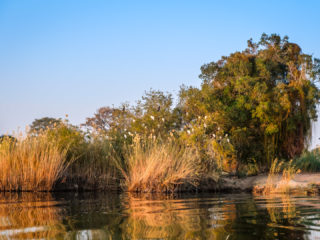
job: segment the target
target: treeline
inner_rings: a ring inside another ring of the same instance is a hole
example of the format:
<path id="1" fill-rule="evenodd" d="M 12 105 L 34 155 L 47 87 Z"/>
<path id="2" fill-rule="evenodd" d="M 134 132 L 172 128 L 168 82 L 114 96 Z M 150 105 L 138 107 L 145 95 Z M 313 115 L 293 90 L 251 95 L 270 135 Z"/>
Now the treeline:
<path id="1" fill-rule="evenodd" d="M 245 50 L 224 56 L 219 60 L 202 66 L 200 77 L 202 83 L 200 88 L 182 86 L 179 93 L 177 105 L 173 104 L 172 94 L 153 90 L 148 91 L 135 106 L 124 104 L 118 107 L 102 107 L 81 126 L 76 127 L 61 119 L 46 118 L 35 120 L 30 127 L 28 138 L 33 139 L 45 135 L 48 141 L 55 142 L 59 149 L 65 153 L 64 171 L 58 176 L 60 183 L 66 179 L 75 182 L 85 182 L 97 186 L 107 184 L 117 186 L 121 185 L 125 188 L 134 191 L 173 191 L 177 186 L 187 182 L 192 185 L 198 185 L 202 178 L 213 177 L 222 172 L 243 175 L 257 174 L 268 169 L 275 158 L 287 160 L 298 157 L 306 149 L 311 130 L 311 122 L 317 119 L 316 106 L 320 100 L 319 90 L 316 85 L 320 74 L 320 60 L 303 53 L 299 45 L 288 41 L 288 37 L 283 38 L 275 34 L 269 35 L 263 34 L 259 42 L 248 41 L 248 46 Z"/>

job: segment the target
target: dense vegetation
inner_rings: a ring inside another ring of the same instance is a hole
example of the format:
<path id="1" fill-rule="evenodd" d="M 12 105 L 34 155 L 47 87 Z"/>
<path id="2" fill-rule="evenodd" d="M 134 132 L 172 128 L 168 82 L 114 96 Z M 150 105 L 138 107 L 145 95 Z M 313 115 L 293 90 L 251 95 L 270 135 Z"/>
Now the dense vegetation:
<path id="1" fill-rule="evenodd" d="M 319 90 L 316 85 L 320 72 L 320 61 L 304 53 L 298 45 L 288 41 L 288 37 L 282 38 L 275 34 L 269 35 L 263 34 L 259 42 L 248 41 L 248 46 L 243 52 L 236 52 L 201 67 L 200 77 L 202 81 L 200 88 L 182 86 L 178 98 L 178 104 L 174 106 L 172 94 L 152 90 L 148 91 L 135 106 L 124 104 L 119 107 L 102 107 L 80 127 L 71 126 L 66 120 L 48 118 L 36 119 L 31 125 L 28 138 L 17 142 L 35 141 L 45 135 L 47 140 L 55 144 L 54 149 L 58 148 L 65 157 L 63 174 L 56 175 L 59 181 L 84 182 L 95 186 L 108 184 L 114 186 L 121 184 L 128 189 L 138 191 L 173 191 L 176 185 L 186 182 L 193 184 L 204 178 L 212 177 L 221 171 L 247 175 L 256 174 L 269 168 L 275 158 L 287 160 L 298 158 L 306 148 L 311 131 L 311 122 L 317 119 L 316 106 L 320 98 Z M 11 141 L 9 148 L 4 144 L 0 145 L 0 150 L 5 152 L 0 160 L 12 159 L 6 149 L 15 149 L 10 151 L 17 152 L 21 144 Z M 32 151 L 40 151 L 38 157 L 43 158 L 42 148 L 36 147 Z"/>

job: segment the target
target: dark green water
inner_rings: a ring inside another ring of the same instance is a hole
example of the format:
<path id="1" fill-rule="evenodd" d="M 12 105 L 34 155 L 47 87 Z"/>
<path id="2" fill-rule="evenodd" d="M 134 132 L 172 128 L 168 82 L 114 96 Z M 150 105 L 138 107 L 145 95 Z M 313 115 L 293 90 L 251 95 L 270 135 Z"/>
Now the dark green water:
<path id="1" fill-rule="evenodd" d="M 256 197 L 249 194 L 208 194 L 173 196 L 139 195 L 117 194 L 43 194 L 27 193 L 19 194 L 0 194 L 0 239 L 229 239 L 320 239 L 320 196 L 290 196 Z"/>

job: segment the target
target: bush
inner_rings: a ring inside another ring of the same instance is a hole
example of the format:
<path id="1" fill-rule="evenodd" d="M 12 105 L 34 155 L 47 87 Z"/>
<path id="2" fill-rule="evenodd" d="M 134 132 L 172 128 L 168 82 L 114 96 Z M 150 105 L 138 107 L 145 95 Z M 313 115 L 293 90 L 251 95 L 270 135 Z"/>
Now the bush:
<path id="1" fill-rule="evenodd" d="M 320 170 L 320 150 L 319 148 L 312 151 L 305 151 L 299 158 L 295 159 L 295 163 L 298 168 L 305 172 L 319 172 Z"/>

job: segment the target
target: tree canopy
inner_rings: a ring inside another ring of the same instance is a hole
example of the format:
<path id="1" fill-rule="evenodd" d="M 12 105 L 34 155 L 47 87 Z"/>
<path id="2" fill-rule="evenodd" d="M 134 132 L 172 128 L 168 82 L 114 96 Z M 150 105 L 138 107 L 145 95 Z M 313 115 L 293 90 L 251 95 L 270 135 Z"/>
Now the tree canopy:
<path id="1" fill-rule="evenodd" d="M 217 61 L 206 64 L 201 67 L 201 73 L 200 77 L 203 81 L 200 89 L 190 88 L 183 88 L 180 94 L 185 122 L 195 121 L 199 116 L 207 118 L 203 131 L 207 136 L 214 135 L 217 139 L 228 135 L 228 140 L 233 146 L 237 161 L 247 161 L 253 159 L 269 163 L 274 157 L 291 158 L 300 154 L 306 145 L 311 122 L 317 118 L 316 107 L 319 100 L 319 91 L 316 85 L 319 75 L 319 60 L 303 53 L 299 45 L 288 41 L 288 37 L 283 38 L 275 34 L 269 35 L 263 34 L 259 42 L 248 41 L 248 46 L 243 52 L 236 52 L 224 57 Z"/>
<path id="2" fill-rule="evenodd" d="M 37 134 L 42 131 L 49 129 L 51 129 L 58 125 L 62 123 L 62 121 L 63 120 L 54 118 L 48 117 L 42 117 L 44 118 L 36 119 L 31 123 L 29 131 L 31 132 L 29 133 Z"/>

